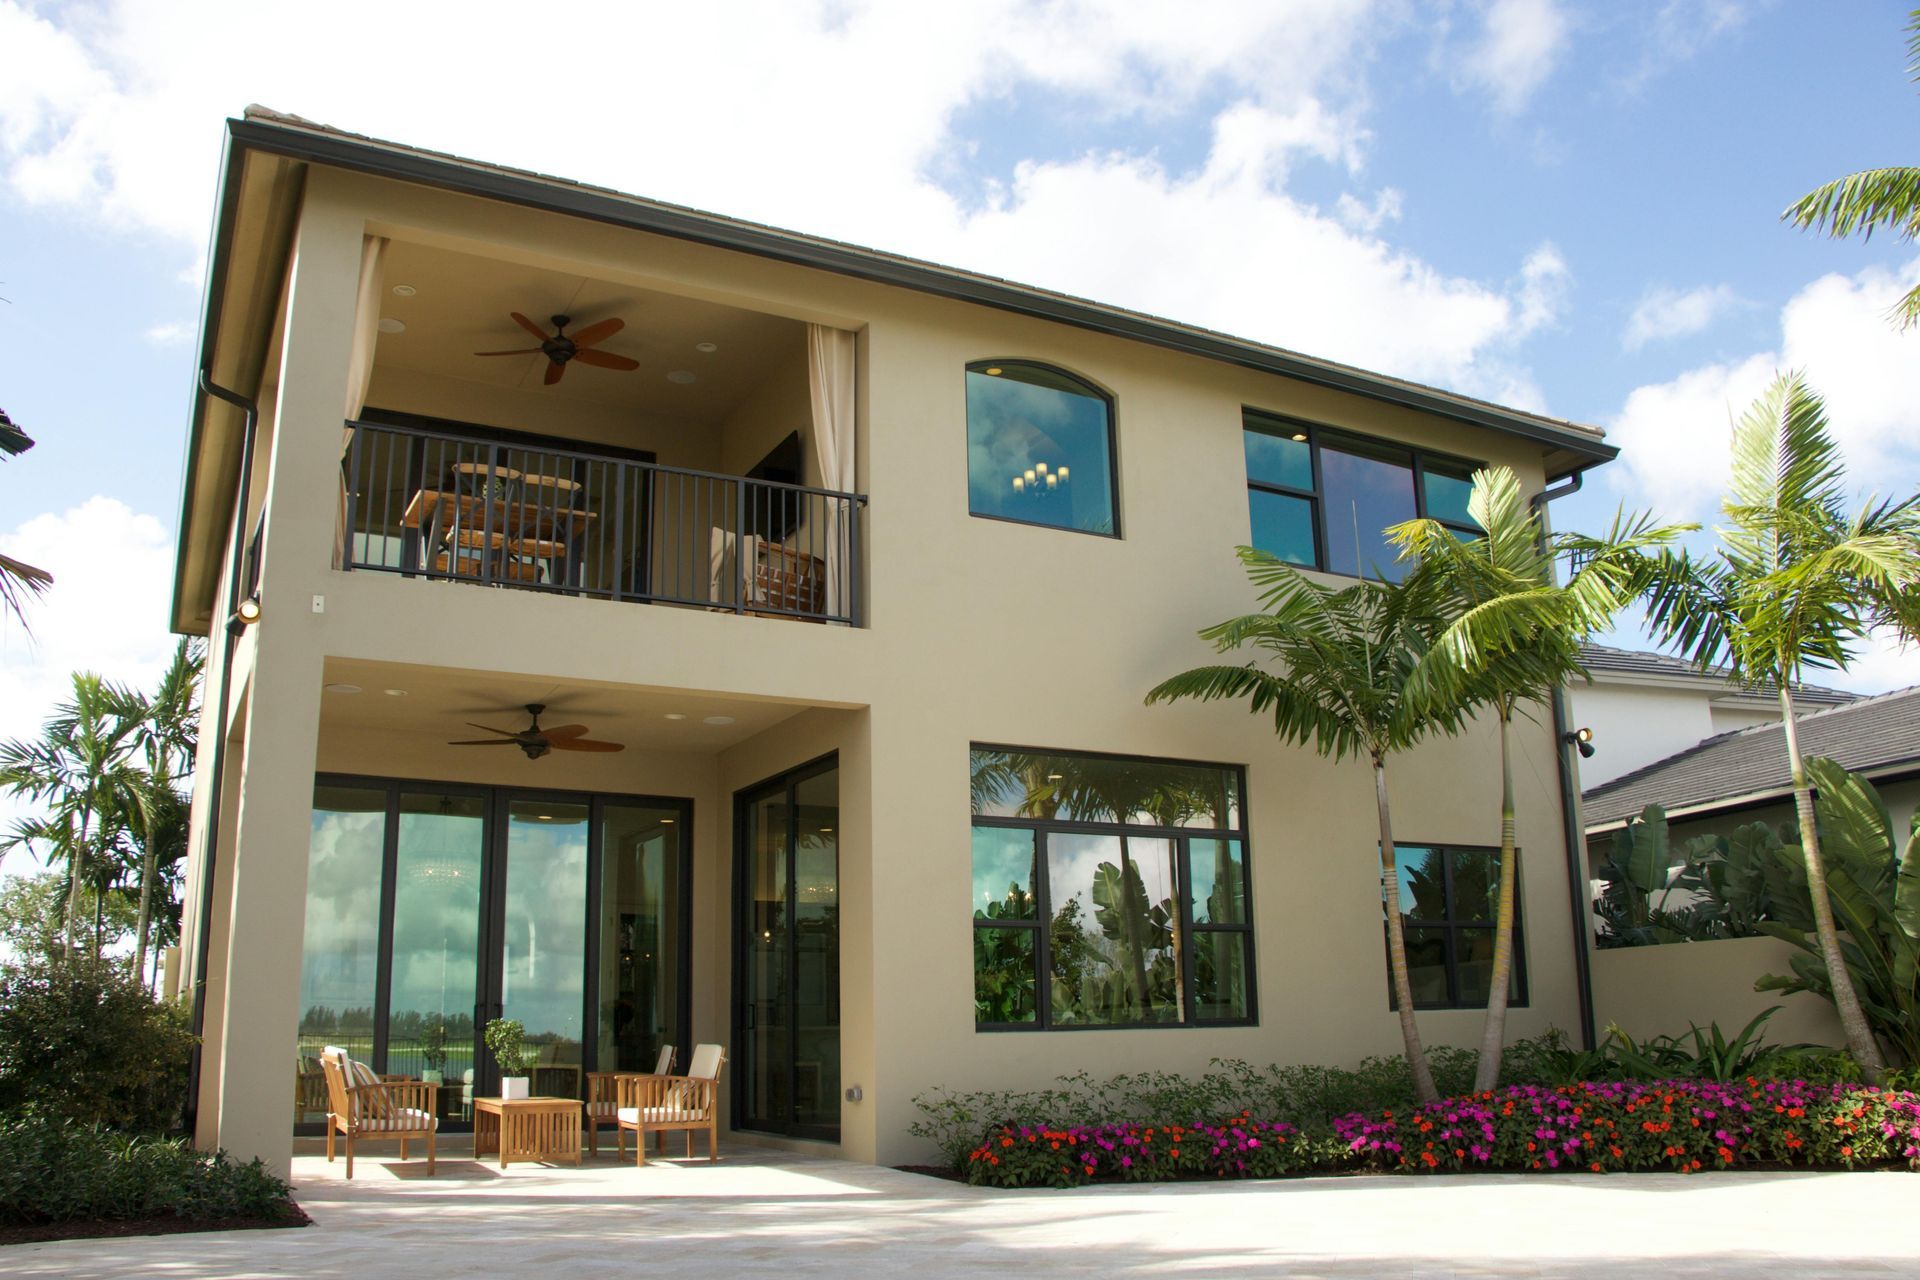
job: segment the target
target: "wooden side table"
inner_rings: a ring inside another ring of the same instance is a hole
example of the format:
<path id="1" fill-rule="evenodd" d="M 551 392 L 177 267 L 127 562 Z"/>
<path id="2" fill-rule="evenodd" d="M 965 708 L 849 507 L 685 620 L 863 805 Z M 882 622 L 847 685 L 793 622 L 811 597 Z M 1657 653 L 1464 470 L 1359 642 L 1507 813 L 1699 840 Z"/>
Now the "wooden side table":
<path id="1" fill-rule="evenodd" d="M 478 1097 L 473 1100 L 474 1148 L 475 1159 L 497 1152 L 501 1169 L 517 1161 L 581 1164 L 582 1104 L 578 1099 L 547 1097 L 507 1100 L 497 1097 Z"/>

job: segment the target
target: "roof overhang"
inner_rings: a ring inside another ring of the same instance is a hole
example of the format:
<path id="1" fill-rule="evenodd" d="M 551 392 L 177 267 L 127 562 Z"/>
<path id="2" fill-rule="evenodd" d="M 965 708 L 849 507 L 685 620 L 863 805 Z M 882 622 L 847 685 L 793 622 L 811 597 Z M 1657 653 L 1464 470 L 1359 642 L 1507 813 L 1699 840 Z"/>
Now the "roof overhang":
<path id="1" fill-rule="evenodd" d="M 535 174 L 366 138 L 255 108 L 244 119 L 228 121 L 225 160 L 211 247 L 198 370 L 210 370 L 216 382 L 247 397 L 256 389 L 272 328 L 256 309 L 278 297 L 306 166 L 318 165 L 595 221 L 982 305 L 1281 376 L 1499 432 L 1540 446 L 1549 483 L 1617 457 L 1598 430 L 1140 313 L 918 260 Z M 188 446 L 173 617 L 175 630 L 205 632 L 218 579 L 218 551 L 231 517 L 233 471 L 237 468 L 239 413 L 209 398 L 196 385 Z M 203 556 L 210 538 L 216 553 Z"/>
<path id="2" fill-rule="evenodd" d="M 1732 814 L 1748 809 L 1792 801 L 1794 791 L 1789 783 L 1736 795 L 1698 801 L 1664 809 L 1669 823 L 1694 820 L 1722 813 Z M 1849 771 L 1877 785 L 1899 782 L 1920 777 L 1920 759 L 1907 758 Z M 1620 831 L 1639 814 L 1608 819 L 1584 826 L 1583 831 L 1588 838 Z"/>

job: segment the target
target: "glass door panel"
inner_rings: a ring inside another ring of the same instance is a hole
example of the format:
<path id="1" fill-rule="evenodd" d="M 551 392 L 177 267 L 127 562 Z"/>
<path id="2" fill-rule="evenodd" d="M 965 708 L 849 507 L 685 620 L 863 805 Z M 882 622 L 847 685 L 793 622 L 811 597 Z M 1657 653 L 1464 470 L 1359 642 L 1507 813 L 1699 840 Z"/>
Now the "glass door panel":
<path id="1" fill-rule="evenodd" d="M 586 898 L 590 806 L 584 803 L 513 796 L 506 800 L 498 959 L 500 1016 L 523 1023 L 528 1045 L 538 1054 L 530 1077 L 534 1095 L 583 1097 L 582 1062 L 586 944 Z"/>
<path id="2" fill-rule="evenodd" d="M 676 1069 L 685 1069 L 688 1051 L 680 1007 L 683 894 L 687 885 L 681 849 L 686 823 L 682 808 L 608 803 L 602 808 L 597 1041 L 597 1071 L 652 1071 L 662 1045 L 677 1046 Z"/>
<path id="3" fill-rule="evenodd" d="M 786 996 L 789 990 L 789 864 L 787 854 L 789 807 L 785 786 L 745 805 L 743 836 L 745 850 L 743 991 L 740 1011 L 744 1036 L 740 1078 L 746 1083 L 741 1125 L 753 1129 L 783 1129 L 790 1106 L 787 1065 L 792 1052 Z"/>
<path id="4" fill-rule="evenodd" d="M 387 811 L 386 788 L 319 785 L 315 790 L 311 824 L 295 1072 L 295 1123 L 323 1124 L 328 1107 L 318 1058 L 323 1048 L 336 1044 L 362 1060 L 372 1060 L 377 983 L 382 873 Z"/>
<path id="5" fill-rule="evenodd" d="M 477 1046 L 476 1007 L 480 951 L 481 885 L 486 849 L 486 802 L 481 796 L 402 792 L 399 798 L 385 1070 L 443 1085 L 437 1097 L 443 1119 L 470 1123 Z"/>
<path id="6" fill-rule="evenodd" d="M 742 1047 L 735 1087 L 738 1127 L 834 1139 L 838 1137 L 840 1089 L 840 1018 L 837 865 L 838 790 L 835 766 L 813 767 L 743 796 L 738 806 L 738 872 L 739 986 L 736 1011 L 737 1041 Z"/>

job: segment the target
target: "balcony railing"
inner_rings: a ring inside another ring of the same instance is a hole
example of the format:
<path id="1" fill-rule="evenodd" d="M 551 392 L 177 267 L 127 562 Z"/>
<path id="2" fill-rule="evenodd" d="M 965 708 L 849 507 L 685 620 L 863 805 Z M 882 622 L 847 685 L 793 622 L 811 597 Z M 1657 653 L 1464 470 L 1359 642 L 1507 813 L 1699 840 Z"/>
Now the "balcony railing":
<path id="1" fill-rule="evenodd" d="M 340 560 L 342 567 L 553 593 L 860 625 L 860 523 L 864 496 L 674 467 L 586 452 L 529 446 L 405 427 L 351 422 L 342 469 Z"/>

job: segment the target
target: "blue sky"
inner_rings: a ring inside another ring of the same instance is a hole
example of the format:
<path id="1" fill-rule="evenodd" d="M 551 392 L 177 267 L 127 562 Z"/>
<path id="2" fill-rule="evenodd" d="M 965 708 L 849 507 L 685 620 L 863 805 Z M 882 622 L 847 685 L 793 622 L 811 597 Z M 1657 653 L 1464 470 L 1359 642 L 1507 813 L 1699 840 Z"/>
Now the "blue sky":
<path id="1" fill-rule="evenodd" d="M 36 612 L 37 643 L 10 625 L 0 637 L 0 736 L 30 733 L 74 664 L 150 680 L 170 647 L 164 614 L 199 289 L 222 120 L 253 100 L 357 131 L 541 170 L 1046 285 L 1610 428 L 1627 455 L 1555 512 L 1559 523 L 1598 526 L 1624 496 L 1673 518 L 1711 519 L 1728 418 L 1782 365 L 1802 365 L 1828 398 L 1857 476 L 1883 491 L 1920 488 L 1920 334 L 1895 335 L 1880 314 L 1920 273 L 1920 249 L 1892 240 L 1836 244 L 1782 227 L 1778 211 L 1818 181 L 1863 167 L 1920 160 L 1920 96 L 1903 72 L 1901 3 L 1308 0 L 1217 5 L 986 0 L 958 7 L 857 3 L 568 6 L 569 23 L 531 23 L 523 5 L 382 6 L 343 1 L 316 26 L 309 6 L 0 3 L 0 403 L 40 444 L 0 470 L 0 547 L 56 570 L 59 588 Z M 1866 690 L 1920 682 L 1920 656 L 1878 647 L 1850 679 Z"/>

